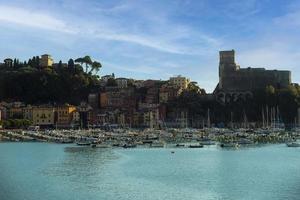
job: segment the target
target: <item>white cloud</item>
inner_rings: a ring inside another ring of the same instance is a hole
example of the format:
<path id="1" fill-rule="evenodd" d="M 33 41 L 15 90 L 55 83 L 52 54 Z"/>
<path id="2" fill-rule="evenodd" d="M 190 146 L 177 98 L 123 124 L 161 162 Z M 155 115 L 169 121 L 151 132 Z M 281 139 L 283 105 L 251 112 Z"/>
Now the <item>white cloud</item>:
<path id="1" fill-rule="evenodd" d="M 28 26 L 47 30 L 57 31 L 69 33 L 73 33 L 73 31 L 69 29 L 65 22 L 46 14 L 35 12 L 28 10 L 23 9 L 14 7 L 2 6 L 0 6 L 0 21 L 3 21 L 7 23 L 12 23 L 24 26 Z"/>
<path id="2" fill-rule="evenodd" d="M 95 38 L 136 44 L 163 52 L 175 54 L 197 55 L 201 54 L 201 49 L 207 53 L 207 49 L 214 48 L 220 44 L 218 40 L 210 36 L 194 30 L 188 27 L 172 23 L 165 19 L 160 21 L 163 24 L 153 24 L 151 20 L 147 22 L 151 28 L 150 32 L 145 32 L 140 24 L 136 24 L 130 25 L 115 19 L 113 20 L 106 16 L 101 16 L 101 11 L 98 15 L 99 19 L 95 22 L 83 21 L 79 18 L 76 22 L 69 20 L 63 20 L 48 14 L 45 14 L 42 10 L 38 11 L 34 11 L 16 7 L 4 6 L 0 6 L 0 22 L 11 23 L 18 25 L 65 33 L 67 33 L 82 37 Z M 201 48 L 195 45 L 185 44 L 185 42 L 179 41 L 183 39 L 191 41 L 196 40 L 198 44 L 201 44 Z M 113 9 L 115 13 L 126 8 L 126 4 Z M 109 13 L 111 9 L 108 9 Z"/>

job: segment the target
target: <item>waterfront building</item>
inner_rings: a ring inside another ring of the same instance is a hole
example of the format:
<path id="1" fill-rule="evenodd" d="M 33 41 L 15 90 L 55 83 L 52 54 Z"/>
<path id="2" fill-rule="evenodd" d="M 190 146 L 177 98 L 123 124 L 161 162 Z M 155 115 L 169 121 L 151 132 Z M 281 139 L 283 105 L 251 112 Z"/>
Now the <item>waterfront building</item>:
<path id="1" fill-rule="evenodd" d="M 55 125 L 58 127 L 70 127 L 71 124 L 73 120 L 73 112 L 77 111 L 76 110 L 76 107 L 68 104 L 64 104 L 66 105 L 57 106 L 55 112 Z"/>
<path id="2" fill-rule="evenodd" d="M 8 118 L 11 119 L 21 119 L 23 118 L 23 114 L 22 109 L 24 106 L 24 104 L 20 102 L 14 102 L 10 104 L 8 108 Z"/>
<path id="3" fill-rule="evenodd" d="M 22 108 L 22 110 L 23 118 L 29 120 L 33 120 L 33 114 L 32 113 L 33 109 L 31 105 L 27 105 L 27 106 Z"/>
<path id="4" fill-rule="evenodd" d="M 190 82 L 190 79 L 187 78 L 179 75 L 175 77 L 171 77 L 169 80 L 169 83 L 184 90 L 187 89 L 188 86 Z"/>
<path id="5" fill-rule="evenodd" d="M 79 106 L 77 108 L 78 113 L 79 111 L 80 121 L 80 127 L 83 128 L 88 128 L 89 126 L 89 117 L 91 110 L 92 112 L 92 107 L 90 106 L 85 102 L 81 102 Z"/>
<path id="6" fill-rule="evenodd" d="M 133 127 L 139 127 L 143 124 L 144 120 L 144 114 L 142 112 L 138 111 L 133 113 L 132 124 Z"/>
<path id="7" fill-rule="evenodd" d="M 73 113 L 72 111 L 72 122 L 73 124 L 76 123 L 80 122 L 80 115 L 78 111 L 76 109 Z"/>
<path id="8" fill-rule="evenodd" d="M 46 106 L 34 106 L 32 109 L 32 113 L 33 125 L 44 127 L 51 127 L 54 125 L 55 113 L 55 108 L 52 106 L 44 105 Z"/>
<path id="9" fill-rule="evenodd" d="M 42 55 L 39 61 L 40 68 L 41 67 L 43 68 L 52 67 L 53 63 L 53 59 L 52 59 L 51 55 L 47 54 L 43 54 L 45 55 Z"/>
<path id="10" fill-rule="evenodd" d="M 158 109 L 155 109 L 151 110 L 144 112 L 144 126 L 146 127 L 153 128 L 158 127 L 159 123 L 159 111 Z"/>

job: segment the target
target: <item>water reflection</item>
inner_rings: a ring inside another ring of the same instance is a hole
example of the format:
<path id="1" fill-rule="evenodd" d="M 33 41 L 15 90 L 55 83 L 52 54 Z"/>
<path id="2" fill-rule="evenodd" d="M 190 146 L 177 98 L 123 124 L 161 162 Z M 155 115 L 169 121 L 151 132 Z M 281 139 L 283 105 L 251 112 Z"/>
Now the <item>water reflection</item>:
<path id="1" fill-rule="evenodd" d="M 110 149 L 96 149 L 89 147 L 64 147 L 64 153 L 63 157 L 50 165 L 48 169 L 43 174 L 49 177 L 63 178 L 67 181 L 74 183 L 78 186 L 85 187 L 87 186 L 92 187 L 101 179 L 100 177 L 104 175 L 106 168 L 115 160 L 119 157 Z"/>

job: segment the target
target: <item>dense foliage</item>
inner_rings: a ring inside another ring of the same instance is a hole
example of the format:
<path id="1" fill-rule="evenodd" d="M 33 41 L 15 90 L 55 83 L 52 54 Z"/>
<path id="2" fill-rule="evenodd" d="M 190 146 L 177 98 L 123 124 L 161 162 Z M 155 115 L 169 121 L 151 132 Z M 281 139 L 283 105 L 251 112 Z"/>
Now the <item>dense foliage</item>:
<path id="1" fill-rule="evenodd" d="M 3 128 L 9 129 L 10 128 L 28 128 L 31 124 L 32 126 L 32 121 L 25 119 L 10 119 L 2 121 L 1 122 L 1 126 L 2 124 Z"/>
<path id="2" fill-rule="evenodd" d="M 84 72 L 82 66 L 74 63 L 73 59 L 69 59 L 68 64 L 63 64 L 61 61 L 57 64 L 53 65 L 53 67 L 43 68 L 39 67 L 39 57 L 34 57 L 26 62 L 20 63 L 16 58 L 14 61 L 12 66 L 6 66 L 4 65 L 0 66 L 0 100 L 22 101 L 28 103 L 34 104 L 45 103 L 66 103 L 77 104 L 86 99 L 88 94 L 99 85 L 98 76 L 92 74 L 93 70 L 97 72 L 100 68 L 101 64 L 95 61 L 91 64 L 89 73 Z"/>

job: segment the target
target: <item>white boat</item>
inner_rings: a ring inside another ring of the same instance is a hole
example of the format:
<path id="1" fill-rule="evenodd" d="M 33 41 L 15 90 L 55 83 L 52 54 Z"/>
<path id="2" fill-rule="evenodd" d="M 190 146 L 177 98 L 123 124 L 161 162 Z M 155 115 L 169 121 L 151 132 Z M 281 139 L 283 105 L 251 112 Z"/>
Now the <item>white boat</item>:
<path id="1" fill-rule="evenodd" d="M 288 148 L 289 147 L 300 147 L 300 143 L 295 142 L 291 142 L 286 144 Z"/>

